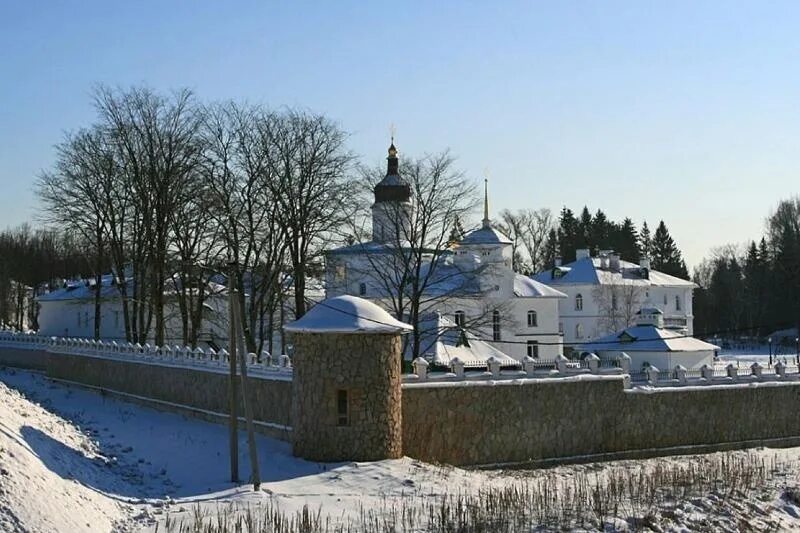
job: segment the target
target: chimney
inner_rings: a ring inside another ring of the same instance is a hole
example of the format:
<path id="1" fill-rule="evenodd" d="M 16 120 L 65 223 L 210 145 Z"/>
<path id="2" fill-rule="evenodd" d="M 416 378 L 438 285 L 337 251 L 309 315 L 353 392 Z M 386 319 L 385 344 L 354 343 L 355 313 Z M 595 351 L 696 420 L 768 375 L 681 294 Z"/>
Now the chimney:
<path id="1" fill-rule="evenodd" d="M 608 256 L 609 262 L 609 269 L 613 271 L 619 271 L 620 269 L 620 256 L 617 254 L 612 254 Z"/>
<path id="2" fill-rule="evenodd" d="M 640 274 L 643 279 L 649 279 L 650 267 L 650 259 L 646 257 L 642 257 L 640 260 Z"/>
<path id="3" fill-rule="evenodd" d="M 590 251 L 587 247 L 582 249 L 577 249 L 576 252 L 576 260 L 587 259 L 585 258 L 590 258 Z"/>

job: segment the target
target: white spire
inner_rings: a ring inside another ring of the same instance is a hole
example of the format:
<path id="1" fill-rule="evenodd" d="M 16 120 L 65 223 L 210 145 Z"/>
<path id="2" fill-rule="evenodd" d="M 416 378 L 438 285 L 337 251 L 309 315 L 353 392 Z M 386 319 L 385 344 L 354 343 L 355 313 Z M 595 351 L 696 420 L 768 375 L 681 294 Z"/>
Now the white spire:
<path id="1" fill-rule="evenodd" d="M 488 178 L 485 178 L 485 185 L 484 210 L 483 227 L 486 228 L 490 227 L 491 223 L 490 224 L 489 214 L 488 191 Z"/>

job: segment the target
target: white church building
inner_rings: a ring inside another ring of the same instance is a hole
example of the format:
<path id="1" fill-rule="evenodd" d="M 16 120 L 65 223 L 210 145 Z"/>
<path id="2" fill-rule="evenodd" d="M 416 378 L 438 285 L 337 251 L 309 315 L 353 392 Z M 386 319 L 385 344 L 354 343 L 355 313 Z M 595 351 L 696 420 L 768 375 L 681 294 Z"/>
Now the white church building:
<path id="1" fill-rule="evenodd" d="M 487 193 L 484 203 L 484 217 L 480 228 L 467 234 L 436 259 L 436 264 L 428 263 L 425 268 L 435 268 L 435 275 L 425 294 L 425 313 L 443 317 L 469 333 L 465 338 L 486 343 L 517 361 L 526 356 L 552 360 L 561 353 L 561 336 L 559 332 L 559 302 L 568 298 L 563 292 L 512 270 L 511 241 L 493 226 L 489 217 Z M 387 284 L 387 273 L 397 272 L 395 266 L 404 248 L 403 235 L 407 235 L 414 208 L 410 187 L 400 173 L 397 151 L 392 143 L 389 149 L 387 174 L 375 187 L 372 211 L 372 239 L 368 242 L 330 250 L 326 254 L 326 289 L 328 298 L 346 294 L 359 296 L 373 301 L 391 312 L 391 284 Z M 430 354 L 423 345 L 424 355 L 441 364 L 445 363 L 442 354 L 447 352 L 433 342 Z M 472 357 L 491 356 L 492 349 L 473 350 Z"/>
<path id="2" fill-rule="evenodd" d="M 648 259 L 644 259 L 638 264 L 627 262 L 612 251 L 602 251 L 594 258 L 588 249 L 579 249 L 576 253 L 576 261 L 563 265 L 557 260 L 554 268 L 535 274 L 534 279 L 566 294 L 567 298 L 560 301 L 560 329 L 563 333 L 565 351 L 571 351 L 573 347 L 624 329 L 634 324 L 637 319 L 637 313 L 643 308 L 657 308 L 663 315 L 663 328 L 689 335 L 693 333 L 692 291 L 696 286 L 693 282 L 685 280 L 651 269 Z"/>

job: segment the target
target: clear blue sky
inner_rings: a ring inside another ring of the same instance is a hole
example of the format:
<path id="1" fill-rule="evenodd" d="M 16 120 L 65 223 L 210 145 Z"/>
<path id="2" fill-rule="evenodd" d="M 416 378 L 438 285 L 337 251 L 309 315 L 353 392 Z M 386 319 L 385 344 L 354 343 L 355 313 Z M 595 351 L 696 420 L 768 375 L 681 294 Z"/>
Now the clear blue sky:
<path id="1" fill-rule="evenodd" d="M 6 0 L 0 5 L 0 186 L 0 227 L 30 220 L 37 214 L 31 180 L 53 161 L 53 147 L 64 131 L 86 125 L 94 118 L 88 97 L 95 82 L 116 85 L 146 84 L 158 89 L 190 87 L 203 99 L 243 99 L 273 105 L 301 106 L 328 114 L 352 133 L 352 148 L 370 163 L 384 158 L 390 122 L 396 124 L 398 149 L 411 155 L 451 148 L 463 169 L 477 181 L 490 168 L 491 209 L 541 207 L 603 208 L 612 219 L 630 215 L 637 224 L 665 219 L 690 264 L 696 263 L 712 246 L 759 237 L 767 214 L 779 199 L 800 191 L 800 2 L 426 2 L 277 2 L 145 1 L 17 2 Z"/>

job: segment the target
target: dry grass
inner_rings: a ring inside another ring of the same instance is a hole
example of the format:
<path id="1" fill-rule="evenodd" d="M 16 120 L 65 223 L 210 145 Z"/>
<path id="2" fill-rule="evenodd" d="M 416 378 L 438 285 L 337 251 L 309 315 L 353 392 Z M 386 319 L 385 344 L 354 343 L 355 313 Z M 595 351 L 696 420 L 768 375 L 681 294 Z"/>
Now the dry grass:
<path id="1" fill-rule="evenodd" d="M 608 529 L 613 520 L 625 520 L 632 529 L 648 528 L 660 521 L 669 521 L 675 504 L 684 500 L 713 494 L 716 499 L 743 498 L 787 468 L 775 459 L 767 460 L 753 453 L 728 453 L 674 460 L 653 461 L 628 465 L 604 465 L 597 468 L 577 468 L 568 475 L 551 470 L 506 473 L 516 478 L 502 487 L 489 487 L 473 494 L 456 493 L 435 497 L 416 496 L 384 500 L 379 506 L 362 510 L 358 515 L 344 518 L 327 514 L 323 508 L 313 512 L 306 507 L 294 514 L 285 514 L 272 502 L 258 508 L 242 508 L 231 505 L 221 507 L 214 513 L 203 512 L 197 507 L 192 517 L 180 521 L 168 520 L 162 531 L 173 533 L 361 533 L 429 531 L 445 533 L 456 532 L 511 532 L 541 529 Z"/>

